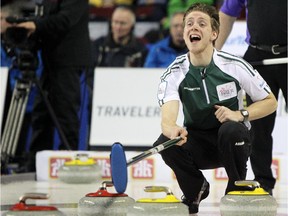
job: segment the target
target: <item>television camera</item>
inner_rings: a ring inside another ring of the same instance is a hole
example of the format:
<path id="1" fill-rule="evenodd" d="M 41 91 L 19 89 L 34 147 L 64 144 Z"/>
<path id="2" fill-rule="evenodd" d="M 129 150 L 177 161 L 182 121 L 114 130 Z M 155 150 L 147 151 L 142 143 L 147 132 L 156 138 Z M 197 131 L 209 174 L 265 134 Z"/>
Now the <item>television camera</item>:
<path id="1" fill-rule="evenodd" d="M 9 56 L 14 60 L 12 67 L 19 69 L 23 74 L 24 80 L 28 76 L 35 75 L 34 73 L 38 66 L 38 59 L 37 54 L 39 47 L 39 39 L 35 34 L 29 35 L 27 29 L 19 27 L 12 25 L 12 27 L 8 27 L 5 32 L 3 36 L 3 43 L 6 48 L 8 56 Z M 35 0 L 35 5 L 34 16 L 30 17 L 22 17 L 10 16 L 6 18 L 6 22 L 13 24 L 17 24 L 29 21 L 33 21 L 43 16 L 44 10 L 43 4 L 43 0 Z"/>
<path id="2" fill-rule="evenodd" d="M 19 69 L 23 74 L 24 77 L 29 74 L 33 73 L 38 67 L 38 61 L 37 52 L 39 49 L 39 42 L 41 42 L 37 39 L 36 34 L 28 35 L 28 30 L 24 28 L 20 27 L 16 27 L 8 27 L 5 32 L 3 36 L 3 42 L 7 51 L 7 55 L 13 59 L 13 63 L 12 67 Z M 12 17 L 7 17 L 6 20 L 9 23 L 19 23 L 29 21 L 29 19 L 20 18 Z"/>

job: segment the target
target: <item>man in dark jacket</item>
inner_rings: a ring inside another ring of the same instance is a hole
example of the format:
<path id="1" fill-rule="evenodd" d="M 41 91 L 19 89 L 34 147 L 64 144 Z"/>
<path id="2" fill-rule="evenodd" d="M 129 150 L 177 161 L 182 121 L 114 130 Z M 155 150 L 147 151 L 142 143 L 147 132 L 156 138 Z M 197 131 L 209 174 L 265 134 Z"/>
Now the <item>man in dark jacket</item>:
<path id="1" fill-rule="evenodd" d="M 92 53 L 94 65 L 96 67 L 142 67 L 144 63 L 145 58 L 147 51 L 145 45 L 133 36 L 133 31 L 136 19 L 134 12 L 129 7 L 125 6 L 118 6 L 114 11 L 112 15 L 110 30 L 109 35 L 101 37 L 94 41 L 92 45 Z"/>
<path id="2" fill-rule="evenodd" d="M 47 95 L 66 138 L 72 150 L 78 150 L 79 132 L 79 120 L 78 113 L 81 101 L 80 88 L 80 76 L 92 65 L 90 47 L 88 24 L 89 19 L 88 14 L 88 0 L 43 0 L 44 15 L 32 22 L 25 22 L 17 25 L 28 29 L 30 34 L 35 33 L 41 40 L 42 57 L 44 65 L 44 69 L 41 84 L 43 90 L 47 92 Z M 54 124 L 50 116 L 42 96 L 39 95 L 35 101 L 34 111 L 32 119 L 33 132 L 30 150 L 33 155 L 38 151 L 42 150 L 53 149 L 53 144 Z M 67 148 L 62 141 L 59 148 L 63 149 Z"/>

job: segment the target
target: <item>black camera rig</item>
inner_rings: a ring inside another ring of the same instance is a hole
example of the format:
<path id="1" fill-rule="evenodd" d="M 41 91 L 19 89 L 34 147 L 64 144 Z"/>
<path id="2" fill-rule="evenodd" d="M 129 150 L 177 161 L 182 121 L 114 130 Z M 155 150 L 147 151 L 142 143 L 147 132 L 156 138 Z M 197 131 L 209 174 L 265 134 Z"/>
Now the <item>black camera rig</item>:
<path id="1" fill-rule="evenodd" d="M 39 43 L 40 43 L 39 39 L 33 34 L 29 36 L 28 34 L 28 30 L 24 28 L 18 27 L 8 27 L 5 32 L 3 36 L 2 41 L 4 44 L 8 56 L 14 60 L 12 67 L 16 68 L 24 73 L 28 71 L 35 71 L 38 66 L 38 60 L 37 53 L 40 47 Z M 16 23 L 20 23 L 17 18 L 8 17 L 9 22 Z"/>
<path id="2" fill-rule="evenodd" d="M 7 51 L 7 55 L 14 59 L 12 67 L 17 68 L 23 73 L 23 77 L 25 78 L 27 74 L 31 74 L 37 69 L 38 65 L 38 58 L 37 53 L 40 48 L 40 41 L 38 37 L 34 34 L 28 36 L 28 30 L 21 27 L 13 26 L 7 28 L 2 40 Z M 35 7 L 33 16 L 24 17 L 10 16 L 6 18 L 6 22 L 13 24 L 17 24 L 30 21 L 34 21 L 43 16 L 44 9 L 43 4 L 43 0 L 35 0 Z"/>

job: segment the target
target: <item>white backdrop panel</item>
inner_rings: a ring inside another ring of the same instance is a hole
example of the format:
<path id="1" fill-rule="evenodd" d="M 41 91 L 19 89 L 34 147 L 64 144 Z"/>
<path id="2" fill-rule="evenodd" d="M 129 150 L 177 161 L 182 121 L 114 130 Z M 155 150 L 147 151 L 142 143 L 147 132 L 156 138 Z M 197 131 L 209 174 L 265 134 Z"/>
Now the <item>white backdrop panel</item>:
<path id="1" fill-rule="evenodd" d="M 95 72 L 94 81 L 92 116 L 91 126 L 90 145 L 110 145 L 117 141 L 127 145 L 136 146 L 151 146 L 153 142 L 157 139 L 161 132 L 160 127 L 160 109 L 157 102 L 157 90 L 161 75 L 165 69 L 122 68 L 96 68 Z"/>

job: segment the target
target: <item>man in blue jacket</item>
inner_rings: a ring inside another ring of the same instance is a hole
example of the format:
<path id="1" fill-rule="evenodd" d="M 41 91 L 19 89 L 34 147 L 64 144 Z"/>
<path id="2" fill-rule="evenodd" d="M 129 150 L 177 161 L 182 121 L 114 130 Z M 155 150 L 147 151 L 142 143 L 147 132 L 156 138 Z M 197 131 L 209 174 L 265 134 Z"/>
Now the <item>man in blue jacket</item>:
<path id="1" fill-rule="evenodd" d="M 183 54 L 187 52 L 187 50 L 183 37 L 183 19 L 184 13 L 182 12 L 176 12 L 171 18 L 170 35 L 156 43 L 156 44 L 152 46 L 148 54 L 145 62 L 144 67 L 149 68 L 161 68 L 159 67 L 165 68 L 171 64 L 175 59 L 178 56 Z"/>

